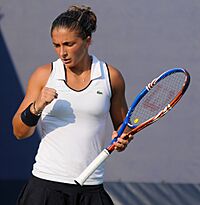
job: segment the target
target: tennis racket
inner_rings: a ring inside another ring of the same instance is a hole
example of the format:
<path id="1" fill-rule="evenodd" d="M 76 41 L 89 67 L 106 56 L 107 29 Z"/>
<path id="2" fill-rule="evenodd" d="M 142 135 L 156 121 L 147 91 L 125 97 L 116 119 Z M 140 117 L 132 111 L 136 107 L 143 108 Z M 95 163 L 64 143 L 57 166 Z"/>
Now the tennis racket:
<path id="1" fill-rule="evenodd" d="M 129 135 L 133 135 L 150 125 L 158 120 L 171 110 L 175 105 L 181 98 L 187 89 L 189 85 L 190 81 L 190 75 L 185 69 L 181 68 L 175 68 L 167 71 L 163 73 L 158 77 L 148 84 L 136 97 L 129 109 L 123 122 L 123 123 L 118 131 L 118 135 L 111 141 L 110 145 L 103 150 L 75 180 L 76 183 L 82 186 L 87 179 L 98 167 L 102 163 L 107 159 L 114 150 L 116 141 L 122 134 L 127 126 L 132 129 L 125 136 L 126 139 Z"/>

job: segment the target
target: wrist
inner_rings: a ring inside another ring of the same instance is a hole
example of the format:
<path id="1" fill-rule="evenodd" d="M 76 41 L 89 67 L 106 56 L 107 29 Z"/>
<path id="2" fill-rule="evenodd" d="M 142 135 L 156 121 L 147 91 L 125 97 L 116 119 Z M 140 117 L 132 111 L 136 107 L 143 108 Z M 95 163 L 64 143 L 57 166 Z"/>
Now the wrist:
<path id="1" fill-rule="evenodd" d="M 30 108 L 30 112 L 35 115 L 37 116 L 41 116 L 41 114 L 43 110 L 44 109 L 38 109 L 36 105 L 36 101 L 34 101 L 31 106 Z"/>
<path id="2" fill-rule="evenodd" d="M 21 114 L 21 119 L 23 123 L 30 127 L 36 126 L 39 120 L 40 116 L 41 115 L 35 115 L 35 114 L 31 112 L 31 108 L 33 104 L 32 102 Z"/>

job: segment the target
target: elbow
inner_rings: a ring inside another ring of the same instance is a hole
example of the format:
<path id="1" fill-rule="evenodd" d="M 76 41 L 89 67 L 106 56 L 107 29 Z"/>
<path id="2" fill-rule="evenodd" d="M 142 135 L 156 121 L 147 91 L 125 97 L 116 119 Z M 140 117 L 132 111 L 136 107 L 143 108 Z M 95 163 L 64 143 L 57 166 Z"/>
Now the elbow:
<path id="1" fill-rule="evenodd" d="M 13 118 L 12 123 L 13 130 L 13 134 L 17 140 L 21 140 L 31 136 L 34 133 L 35 127 L 29 127 L 20 122 L 21 121 L 15 120 L 18 118 Z"/>
<path id="2" fill-rule="evenodd" d="M 14 137 L 18 140 L 21 140 L 31 136 L 33 134 L 34 130 L 35 129 L 29 129 L 31 128 L 27 129 L 24 129 L 23 126 L 17 127 L 18 126 L 13 126 L 13 133 Z"/>
<path id="3" fill-rule="evenodd" d="M 16 126 L 15 127 L 14 119 L 12 123 L 13 130 L 13 134 L 16 139 L 19 140 L 23 139 L 25 137 L 24 134 L 23 132 L 22 134 L 22 130 Z"/>
<path id="4" fill-rule="evenodd" d="M 30 133 L 18 132 L 20 131 L 17 132 L 13 131 L 13 133 L 16 139 L 19 140 L 21 140 L 29 137 L 34 133 Z"/>
<path id="5" fill-rule="evenodd" d="M 13 133 L 14 137 L 18 140 L 22 140 L 23 139 L 27 137 L 23 134 L 25 133 L 20 132 L 20 130 L 13 129 Z"/>

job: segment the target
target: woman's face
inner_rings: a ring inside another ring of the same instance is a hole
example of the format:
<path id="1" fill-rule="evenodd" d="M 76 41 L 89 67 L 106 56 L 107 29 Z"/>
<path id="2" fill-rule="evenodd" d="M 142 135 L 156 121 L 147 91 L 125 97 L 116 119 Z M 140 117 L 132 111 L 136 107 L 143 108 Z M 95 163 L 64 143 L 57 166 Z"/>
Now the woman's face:
<path id="1" fill-rule="evenodd" d="M 91 37 L 87 37 L 87 38 L 83 40 L 83 39 L 79 37 L 77 31 L 73 31 L 68 29 L 68 28 L 59 27 L 54 29 L 52 32 L 52 42 L 54 46 L 56 52 L 58 56 L 62 61 L 68 68 L 72 68 L 78 66 L 83 62 L 85 57 L 88 57 L 88 49 L 91 42 Z"/>

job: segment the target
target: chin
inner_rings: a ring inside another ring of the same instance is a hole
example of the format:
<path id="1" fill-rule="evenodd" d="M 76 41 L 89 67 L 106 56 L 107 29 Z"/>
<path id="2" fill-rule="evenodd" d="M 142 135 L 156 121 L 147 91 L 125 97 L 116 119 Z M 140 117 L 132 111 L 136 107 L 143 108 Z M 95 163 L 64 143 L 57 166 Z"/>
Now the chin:
<path id="1" fill-rule="evenodd" d="M 65 63 L 64 65 L 68 68 L 74 68 L 75 67 L 74 64 L 70 63 Z"/>

